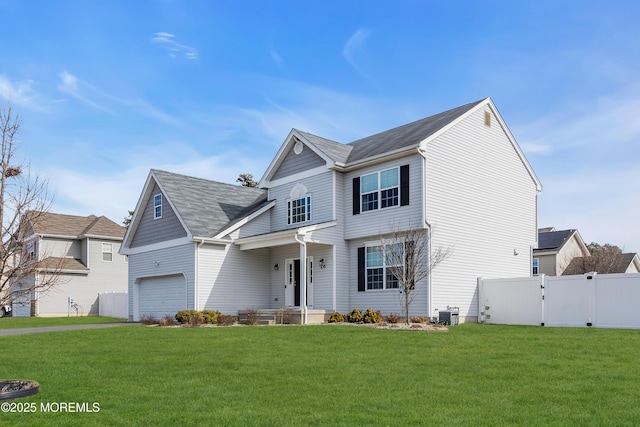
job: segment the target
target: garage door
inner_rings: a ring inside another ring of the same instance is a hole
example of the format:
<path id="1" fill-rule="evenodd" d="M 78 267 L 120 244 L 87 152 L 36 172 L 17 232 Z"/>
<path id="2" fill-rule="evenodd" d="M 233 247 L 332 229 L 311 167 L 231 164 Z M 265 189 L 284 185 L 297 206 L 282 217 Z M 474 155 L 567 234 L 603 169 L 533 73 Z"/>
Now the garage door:
<path id="1" fill-rule="evenodd" d="M 139 308 L 138 312 L 140 316 L 154 316 L 159 319 L 167 315 L 175 315 L 178 311 L 186 309 L 186 288 L 185 277 L 181 275 L 174 275 L 152 278 L 142 279 L 139 285 Z"/>

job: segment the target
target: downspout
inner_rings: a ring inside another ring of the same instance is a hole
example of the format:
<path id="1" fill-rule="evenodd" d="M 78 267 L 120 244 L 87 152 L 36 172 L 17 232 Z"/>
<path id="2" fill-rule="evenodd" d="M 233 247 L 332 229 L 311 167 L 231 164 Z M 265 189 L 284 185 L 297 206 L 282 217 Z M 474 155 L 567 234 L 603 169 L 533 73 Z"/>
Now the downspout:
<path id="1" fill-rule="evenodd" d="M 300 244 L 300 268 L 301 294 L 301 302 L 303 309 L 303 324 L 307 324 L 308 322 L 307 300 L 306 296 L 307 286 L 307 278 L 306 265 L 307 249 L 305 240 L 299 240 L 299 235 L 305 236 L 304 234 L 300 234 L 297 231 L 293 238 Z"/>
<path id="2" fill-rule="evenodd" d="M 432 253 L 431 241 L 432 235 L 432 228 L 427 219 L 427 163 L 426 150 L 419 146 L 417 150 L 422 158 L 422 166 L 421 170 L 422 176 L 422 185 L 423 189 L 422 194 L 423 202 L 421 208 L 422 222 L 427 229 L 427 251 L 429 258 L 429 263 Z M 432 290 L 432 275 L 430 270 L 427 279 L 427 285 L 428 313 L 429 317 L 433 317 Z"/>
<path id="3" fill-rule="evenodd" d="M 195 260 L 194 283 L 194 310 L 198 310 L 198 291 L 199 285 L 198 287 L 199 271 L 199 248 L 204 244 L 204 240 L 202 237 L 195 247 Z M 186 278 L 186 279 L 188 283 L 188 278 Z"/>

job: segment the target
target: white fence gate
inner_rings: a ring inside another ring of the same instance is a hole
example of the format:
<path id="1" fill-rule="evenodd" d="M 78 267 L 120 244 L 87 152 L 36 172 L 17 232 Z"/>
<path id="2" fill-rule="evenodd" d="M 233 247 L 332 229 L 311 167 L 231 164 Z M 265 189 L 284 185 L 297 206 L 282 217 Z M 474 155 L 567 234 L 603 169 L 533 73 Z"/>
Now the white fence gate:
<path id="1" fill-rule="evenodd" d="M 128 318 L 128 292 L 111 292 L 107 293 L 99 293 L 99 315 L 120 318 Z"/>
<path id="2" fill-rule="evenodd" d="M 495 324 L 533 325 L 614 328 L 640 328 L 640 273 L 632 274 L 591 274 L 551 277 L 542 275 L 537 277 L 506 279 L 479 279 L 479 305 L 480 321 Z"/>

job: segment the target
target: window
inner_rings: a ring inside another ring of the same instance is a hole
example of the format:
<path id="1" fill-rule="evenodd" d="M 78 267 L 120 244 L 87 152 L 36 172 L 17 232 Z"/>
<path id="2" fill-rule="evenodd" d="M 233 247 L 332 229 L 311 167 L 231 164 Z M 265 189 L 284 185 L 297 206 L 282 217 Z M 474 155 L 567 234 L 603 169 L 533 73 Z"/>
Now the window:
<path id="1" fill-rule="evenodd" d="M 532 263 L 532 274 L 533 276 L 537 276 L 539 273 L 539 259 L 537 258 L 533 258 Z"/>
<path id="2" fill-rule="evenodd" d="M 113 259 L 113 245 L 110 243 L 102 243 L 102 258 L 103 262 L 111 262 Z"/>
<path id="3" fill-rule="evenodd" d="M 399 168 L 396 167 L 391 169 L 367 175 L 361 177 L 360 182 L 360 188 L 362 208 L 363 212 L 395 206 L 399 205 Z"/>
<path id="4" fill-rule="evenodd" d="M 404 258 L 402 244 L 399 243 L 382 246 L 370 246 L 366 247 L 366 256 L 365 260 L 366 268 L 366 290 L 387 289 L 395 289 L 399 288 L 399 280 L 393 273 L 390 267 L 402 265 L 402 261 Z"/>
<path id="5" fill-rule="evenodd" d="M 306 196 L 301 198 L 295 199 L 288 201 L 288 224 L 293 224 L 308 221 L 311 219 L 311 196 Z"/>
<path id="6" fill-rule="evenodd" d="M 158 194 L 154 196 L 154 219 L 158 219 L 162 217 L 162 194 Z"/>
<path id="7" fill-rule="evenodd" d="M 26 251 L 27 261 L 32 261 L 36 259 L 35 250 L 35 242 L 32 240 L 26 243 Z"/>

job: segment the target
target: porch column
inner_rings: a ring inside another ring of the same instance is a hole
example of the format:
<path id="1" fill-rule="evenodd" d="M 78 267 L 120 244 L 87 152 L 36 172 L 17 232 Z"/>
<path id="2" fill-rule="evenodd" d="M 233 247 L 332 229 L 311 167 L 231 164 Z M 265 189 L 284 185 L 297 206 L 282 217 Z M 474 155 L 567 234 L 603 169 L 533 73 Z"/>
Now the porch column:
<path id="1" fill-rule="evenodd" d="M 300 269 L 301 303 L 303 311 L 303 324 L 308 324 L 307 299 L 307 274 L 306 267 L 307 253 L 306 242 L 303 240 L 305 235 L 296 234 L 295 239 L 300 245 Z"/>

